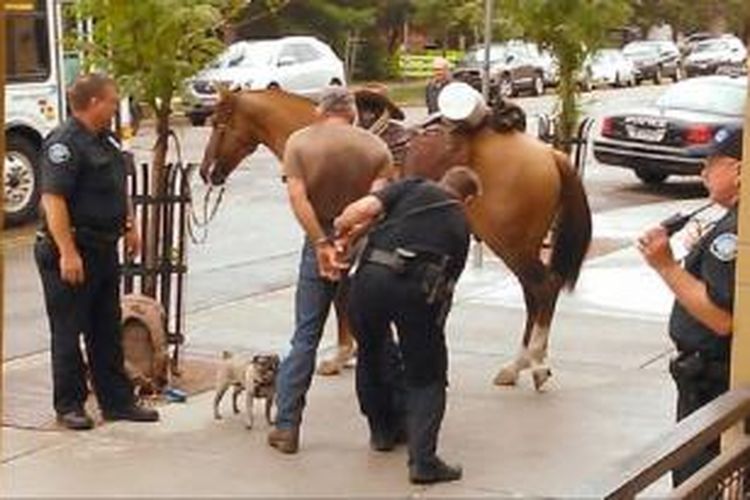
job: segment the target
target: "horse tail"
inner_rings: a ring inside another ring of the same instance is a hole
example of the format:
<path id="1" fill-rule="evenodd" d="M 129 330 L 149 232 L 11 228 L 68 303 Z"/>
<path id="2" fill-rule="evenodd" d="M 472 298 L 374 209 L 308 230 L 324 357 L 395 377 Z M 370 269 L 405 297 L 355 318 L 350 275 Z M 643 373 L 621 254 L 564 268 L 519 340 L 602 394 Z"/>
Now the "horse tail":
<path id="1" fill-rule="evenodd" d="M 581 180 L 575 172 L 566 155 L 558 151 L 554 151 L 555 162 L 561 178 L 560 206 L 557 216 L 554 240 L 551 257 L 551 269 L 563 279 L 564 286 L 570 291 L 574 288 L 591 241 L 592 233 L 592 224 L 591 213 L 587 197 Z"/>

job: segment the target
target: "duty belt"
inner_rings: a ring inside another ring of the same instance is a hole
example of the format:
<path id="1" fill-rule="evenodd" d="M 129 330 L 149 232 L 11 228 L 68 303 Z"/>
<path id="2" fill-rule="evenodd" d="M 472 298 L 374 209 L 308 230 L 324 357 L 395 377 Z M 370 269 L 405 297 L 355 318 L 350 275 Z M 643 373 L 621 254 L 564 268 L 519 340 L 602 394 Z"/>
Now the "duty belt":
<path id="1" fill-rule="evenodd" d="M 74 237 L 77 242 L 82 245 L 87 245 L 100 247 L 113 245 L 117 243 L 120 237 L 120 233 L 99 230 L 88 227 L 73 227 L 72 232 Z M 53 240 L 48 230 L 44 229 L 39 229 L 36 233 L 37 239 L 51 241 Z"/>

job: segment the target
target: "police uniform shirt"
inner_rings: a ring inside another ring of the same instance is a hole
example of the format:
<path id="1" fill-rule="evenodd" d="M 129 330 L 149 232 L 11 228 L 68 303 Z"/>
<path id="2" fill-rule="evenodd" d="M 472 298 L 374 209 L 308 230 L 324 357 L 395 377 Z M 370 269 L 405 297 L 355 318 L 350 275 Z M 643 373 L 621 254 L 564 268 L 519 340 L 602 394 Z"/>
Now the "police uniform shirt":
<path id="1" fill-rule="evenodd" d="M 706 285 L 708 297 L 717 306 L 731 313 L 733 309 L 736 255 L 737 251 L 737 207 L 735 206 L 726 213 L 717 223 L 713 229 L 702 238 L 685 258 L 685 269 Z M 728 360 L 731 337 L 720 337 L 688 312 L 679 302 L 675 301 L 669 323 L 670 336 L 679 350 L 688 352 L 699 351 L 718 360 Z"/>
<path id="2" fill-rule="evenodd" d="M 120 232 L 124 225 L 127 212 L 126 189 L 126 168 L 124 157 L 114 136 L 108 131 L 96 134 L 90 131 L 78 120 L 72 117 L 52 132 L 45 141 L 41 163 L 41 192 L 63 196 L 67 204 L 73 227 L 83 227 L 104 232 Z"/>
<path id="3" fill-rule="evenodd" d="M 452 278 L 457 278 L 465 264 L 469 246 L 470 230 L 460 202 L 450 203 L 453 199 L 443 189 L 433 182 L 419 178 L 408 178 L 397 182 L 373 194 L 383 203 L 386 219 L 369 234 L 369 242 L 373 247 L 385 250 L 394 250 L 400 247 L 408 250 L 428 252 L 451 256 L 448 271 Z M 419 211 L 429 205 L 435 207 Z"/>

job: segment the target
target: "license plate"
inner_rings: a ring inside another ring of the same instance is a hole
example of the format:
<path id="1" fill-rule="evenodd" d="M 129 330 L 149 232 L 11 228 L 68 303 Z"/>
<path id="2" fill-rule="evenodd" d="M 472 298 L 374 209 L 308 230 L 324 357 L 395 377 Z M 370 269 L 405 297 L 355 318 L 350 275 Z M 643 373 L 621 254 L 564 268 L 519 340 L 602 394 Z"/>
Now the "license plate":
<path id="1" fill-rule="evenodd" d="M 660 142 L 663 140 L 665 133 L 664 129 L 643 128 L 630 125 L 625 127 L 630 138 L 637 140 L 649 142 Z"/>

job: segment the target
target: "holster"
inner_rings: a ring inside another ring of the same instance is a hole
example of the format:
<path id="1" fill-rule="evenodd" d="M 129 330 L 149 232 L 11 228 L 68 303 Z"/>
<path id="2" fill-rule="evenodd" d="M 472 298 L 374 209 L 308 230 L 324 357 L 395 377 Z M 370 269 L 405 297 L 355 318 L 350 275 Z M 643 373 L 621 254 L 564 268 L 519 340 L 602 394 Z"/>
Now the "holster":
<path id="1" fill-rule="evenodd" d="M 674 358 L 670 360 L 669 369 L 672 376 L 676 383 L 680 384 L 701 382 L 719 382 L 728 380 L 729 374 L 729 364 L 727 361 L 712 359 L 699 351 L 681 352 Z"/>

